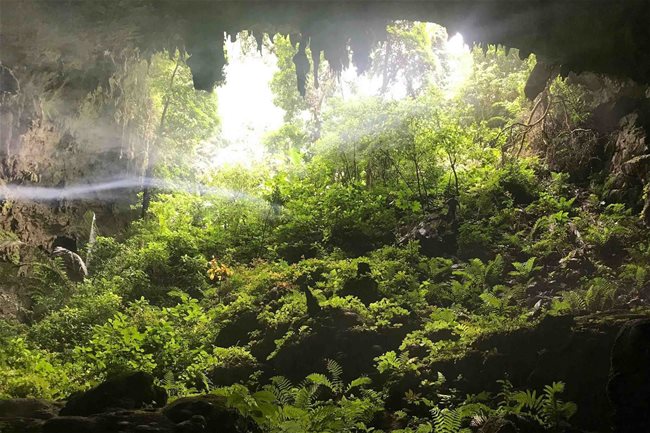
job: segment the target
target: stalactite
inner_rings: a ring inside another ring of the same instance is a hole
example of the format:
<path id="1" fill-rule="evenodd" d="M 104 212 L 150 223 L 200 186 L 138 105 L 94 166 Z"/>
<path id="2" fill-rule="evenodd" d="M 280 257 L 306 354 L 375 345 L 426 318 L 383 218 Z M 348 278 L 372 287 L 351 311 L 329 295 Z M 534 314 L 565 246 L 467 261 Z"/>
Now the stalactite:
<path id="1" fill-rule="evenodd" d="M 310 65 L 306 53 L 306 47 L 308 39 L 307 37 L 303 37 L 302 41 L 298 45 L 298 50 L 292 59 L 294 64 L 296 68 L 297 84 L 299 93 L 304 97 L 306 93 L 306 78 L 308 74 L 310 69 Z"/>

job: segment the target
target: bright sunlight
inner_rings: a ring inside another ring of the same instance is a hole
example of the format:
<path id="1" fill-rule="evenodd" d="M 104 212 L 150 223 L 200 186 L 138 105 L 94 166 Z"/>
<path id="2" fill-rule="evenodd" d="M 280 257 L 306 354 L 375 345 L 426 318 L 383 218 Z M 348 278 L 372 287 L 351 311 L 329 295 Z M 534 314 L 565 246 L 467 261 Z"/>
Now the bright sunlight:
<path id="1" fill-rule="evenodd" d="M 226 41 L 226 48 L 230 61 L 226 69 L 226 83 L 217 89 L 219 113 L 221 121 L 221 129 L 218 140 L 215 138 L 204 143 L 204 152 L 209 153 L 212 168 L 230 165 L 241 165 L 247 167 L 268 157 L 263 138 L 270 132 L 280 127 L 283 121 L 284 110 L 273 103 L 274 96 L 269 86 L 274 74 L 278 72 L 276 56 L 265 48 L 261 52 L 254 49 L 242 50 L 241 37 L 235 42 Z M 378 72 L 372 73 L 358 74 L 355 67 L 351 66 L 343 71 L 338 79 L 338 87 L 333 94 L 345 101 L 349 101 L 380 96 L 392 99 L 401 99 L 408 96 L 404 77 L 400 77 L 389 85 L 382 95 L 382 77 Z M 447 57 L 446 81 L 442 89 L 447 98 L 454 97 L 471 72 L 472 60 L 469 48 L 459 32 L 447 39 L 444 45 L 444 52 Z M 431 32 L 440 26 L 433 24 L 426 24 L 426 29 Z M 304 116 L 309 119 L 309 113 L 304 109 Z"/>

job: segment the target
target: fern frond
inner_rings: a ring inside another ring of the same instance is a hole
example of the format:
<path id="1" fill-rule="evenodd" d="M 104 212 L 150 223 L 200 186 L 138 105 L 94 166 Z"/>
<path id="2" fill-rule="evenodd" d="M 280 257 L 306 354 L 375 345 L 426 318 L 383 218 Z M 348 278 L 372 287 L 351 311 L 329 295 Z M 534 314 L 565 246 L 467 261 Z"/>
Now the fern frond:
<path id="1" fill-rule="evenodd" d="M 509 406 L 512 401 L 513 387 L 512 383 L 508 380 L 500 380 L 496 381 L 501 385 L 501 391 L 497 394 L 500 400 L 497 407 L 502 407 Z"/>
<path id="2" fill-rule="evenodd" d="M 579 311 L 583 311 L 587 309 L 587 304 L 585 300 L 584 295 L 576 291 L 566 291 L 562 293 L 563 299 L 568 302 L 570 307 L 572 311 L 578 312 Z"/>
<path id="3" fill-rule="evenodd" d="M 489 416 L 488 416 L 484 414 L 477 414 L 471 417 L 470 426 L 477 429 L 481 427 L 489 420 Z"/>
<path id="4" fill-rule="evenodd" d="M 521 410 L 525 408 L 529 411 L 534 414 L 541 409 L 544 401 L 544 396 L 542 395 L 538 396 L 536 390 L 526 390 L 515 392 L 512 396 L 512 400 L 518 403 L 518 409 Z"/>
<path id="5" fill-rule="evenodd" d="M 369 377 L 362 376 L 351 381 L 346 388 L 346 393 L 357 387 L 362 387 L 368 385 L 372 383 L 372 381 Z"/>
<path id="6" fill-rule="evenodd" d="M 303 419 L 308 416 L 307 410 L 296 406 L 286 405 L 281 408 L 280 415 L 281 419 L 286 420 L 298 420 Z"/>
<path id="7" fill-rule="evenodd" d="M 330 359 L 326 359 L 326 368 L 330 375 L 331 379 L 332 389 L 337 392 L 342 392 L 344 385 L 342 380 L 343 372 L 341 365 L 334 360 Z"/>
<path id="8" fill-rule="evenodd" d="M 174 375 L 172 371 L 168 370 L 164 373 L 163 382 L 166 388 L 173 388 L 175 384 Z"/>
<path id="9" fill-rule="evenodd" d="M 433 430 L 437 433 L 457 433 L 460 431 L 463 417 L 460 411 L 456 409 L 450 409 L 446 408 L 441 410 L 437 408 L 431 410 L 433 416 L 435 429 Z"/>
<path id="10" fill-rule="evenodd" d="M 309 407 L 311 403 L 311 394 L 307 388 L 301 388 L 296 391 L 294 401 L 295 407 L 301 409 L 305 409 Z"/>
<path id="11" fill-rule="evenodd" d="M 271 385 L 269 389 L 273 394 L 278 402 L 283 405 L 288 404 L 291 400 L 293 392 L 293 386 L 290 380 L 283 376 L 276 376 L 271 378 Z"/>
<path id="12" fill-rule="evenodd" d="M 323 374 L 317 373 L 313 373 L 307 376 L 307 380 L 314 384 L 326 387 L 332 391 L 336 391 L 335 390 L 334 384 Z"/>

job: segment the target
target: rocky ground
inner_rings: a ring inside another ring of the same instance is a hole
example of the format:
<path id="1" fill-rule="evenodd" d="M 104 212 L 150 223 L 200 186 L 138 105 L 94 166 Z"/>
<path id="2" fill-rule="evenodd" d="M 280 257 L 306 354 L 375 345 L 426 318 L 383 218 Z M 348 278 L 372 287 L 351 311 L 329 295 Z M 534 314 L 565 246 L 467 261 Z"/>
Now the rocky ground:
<path id="1" fill-rule="evenodd" d="M 650 319 L 637 314 L 622 313 L 580 318 L 556 318 L 543 321 L 537 328 L 492 336 L 477 343 L 475 348 L 462 358 L 433 366 L 449 377 L 459 377 L 452 383 L 465 393 L 485 390 L 507 371 L 513 381 L 533 385 L 546 383 L 550 375 L 572 384 L 568 398 L 578 403 L 581 415 L 576 424 L 596 433 L 610 431 L 611 420 L 617 433 L 643 432 L 650 424 Z M 73 433 L 154 432 L 165 433 L 250 432 L 260 430 L 254 422 L 228 406 L 225 398 L 210 394 L 181 398 L 169 403 L 166 391 L 155 384 L 152 376 L 141 371 L 116 376 L 85 392 L 71 395 L 66 402 L 53 402 L 36 399 L 13 399 L 0 401 L 0 433 Z M 512 416 L 483 424 L 477 433 L 529 433 L 525 419 Z M 386 406 L 387 412 L 394 410 L 389 399 Z M 395 386 L 408 388 L 408 382 Z"/>
<path id="2" fill-rule="evenodd" d="M 102 433 L 123 432 L 127 433 L 154 432 L 180 432 L 193 433 L 213 431 L 236 432 L 250 431 L 254 427 L 253 422 L 242 417 L 233 409 L 226 407 L 225 399 L 212 395 L 205 395 L 178 399 L 167 405 L 167 394 L 163 389 L 155 385 L 153 377 L 145 373 L 137 372 L 117 376 L 85 392 L 70 396 L 66 404 L 36 399 L 16 399 L 0 401 L 0 431 L 5 433 Z"/>

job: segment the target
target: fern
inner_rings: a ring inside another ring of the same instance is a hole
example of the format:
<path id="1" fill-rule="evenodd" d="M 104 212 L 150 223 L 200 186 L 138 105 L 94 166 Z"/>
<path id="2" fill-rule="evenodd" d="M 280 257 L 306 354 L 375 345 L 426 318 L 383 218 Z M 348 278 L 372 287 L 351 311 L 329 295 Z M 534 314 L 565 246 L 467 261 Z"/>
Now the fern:
<path id="1" fill-rule="evenodd" d="M 476 290 L 485 290 L 497 284 L 503 272 L 504 266 L 504 262 L 503 258 L 500 254 L 486 264 L 481 260 L 477 258 L 471 259 L 464 269 L 454 271 L 453 274 L 462 278 L 464 287 L 473 288 Z"/>
<path id="2" fill-rule="evenodd" d="M 314 400 L 318 387 L 318 385 L 312 385 L 310 386 L 302 387 L 297 390 L 294 396 L 294 405 L 298 408 L 305 409 L 309 408 L 312 404 Z"/>
<path id="3" fill-rule="evenodd" d="M 509 272 L 509 275 L 514 277 L 518 280 L 523 283 L 527 283 L 531 281 L 532 275 L 543 268 L 540 266 L 535 266 L 536 257 L 532 257 L 525 262 L 513 262 L 512 264 L 515 270 Z"/>
<path id="4" fill-rule="evenodd" d="M 501 408 L 511 406 L 513 402 L 513 387 L 512 383 L 508 380 L 500 380 L 496 381 L 501 385 L 501 391 L 497 395 L 500 400 L 497 407 Z"/>
<path id="5" fill-rule="evenodd" d="M 562 297 L 564 302 L 568 303 L 569 307 L 572 312 L 579 312 L 587 310 L 587 304 L 584 297 L 580 292 L 576 291 L 566 291 L 562 293 Z"/>
<path id="6" fill-rule="evenodd" d="M 516 392 L 512 395 L 512 399 L 518 404 L 517 410 L 520 411 L 524 409 L 532 413 L 536 413 L 542 409 L 544 402 L 544 396 L 540 395 L 538 396 L 536 390 L 525 390 Z"/>
<path id="7" fill-rule="evenodd" d="M 168 370 L 164 373 L 163 380 L 163 385 L 169 394 L 173 396 L 178 395 L 179 392 L 173 372 Z"/>
<path id="8" fill-rule="evenodd" d="M 504 267 L 504 260 L 501 254 L 497 254 L 497 255 L 493 260 L 488 262 L 485 273 L 485 283 L 490 286 L 497 284 L 501 277 L 503 273 Z"/>
<path id="9" fill-rule="evenodd" d="M 481 413 L 477 414 L 476 414 L 471 417 L 470 425 L 473 429 L 477 429 L 481 428 L 484 424 L 486 424 L 489 419 L 489 416 Z"/>
<path id="10" fill-rule="evenodd" d="M 285 377 L 281 376 L 276 376 L 271 378 L 271 385 L 268 386 L 268 390 L 272 392 L 276 400 L 282 405 L 289 404 L 292 399 L 293 391 L 293 385 L 290 380 Z"/>
<path id="11" fill-rule="evenodd" d="M 591 283 L 591 284 L 586 293 L 584 299 L 588 309 L 594 311 L 600 311 L 614 306 L 616 302 L 617 288 L 613 283 L 603 278 L 594 278 Z"/>
<path id="12" fill-rule="evenodd" d="M 484 303 L 487 308 L 493 310 L 502 311 L 507 304 L 507 300 L 500 298 L 492 293 L 488 292 L 483 292 L 485 293 L 479 294 L 480 298 Z"/>
<path id="13" fill-rule="evenodd" d="M 547 426 L 557 429 L 563 422 L 565 422 L 574 415 L 577 410 L 577 405 L 572 402 L 563 402 L 558 398 L 558 394 L 564 393 L 565 385 L 563 382 L 554 382 L 550 385 L 546 385 L 543 392 L 541 412 Z"/>
<path id="14" fill-rule="evenodd" d="M 434 431 L 437 433 L 459 433 L 461 430 L 463 415 L 459 408 L 451 409 L 446 408 L 441 410 L 437 408 L 433 408 L 431 411 L 434 421 Z"/>
<path id="15" fill-rule="evenodd" d="M 330 375 L 331 386 L 332 390 L 338 393 L 343 392 L 344 385 L 342 380 L 343 370 L 341 366 L 335 361 L 331 359 L 326 359 L 326 368 Z"/>
<path id="16" fill-rule="evenodd" d="M 497 414 L 504 415 L 510 413 L 525 413 L 547 428 L 556 428 L 566 422 L 569 418 L 575 414 L 577 407 L 574 402 L 563 402 L 558 397 L 564 390 L 564 383 L 560 382 L 554 382 L 550 385 L 545 386 L 542 393 L 538 395 L 537 391 L 533 390 L 518 391 L 514 391 L 511 383 L 507 380 L 499 381 L 502 386 L 502 390 L 498 395 L 501 400 L 498 405 Z"/>
<path id="17" fill-rule="evenodd" d="M 323 386 L 336 393 L 335 385 L 323 374 L 317 373 L 313 373 L 307 376 L 307 380 L 318 386 Z"/>
<path id="18" fill-rule="evenodd" d="M 369 377 L 362 376 L 351 381 L 347 386 L 345 392 L 348 393 L 353 389 L 361 387 L 368 385 L 372 383 L 372 381 Z"/>

